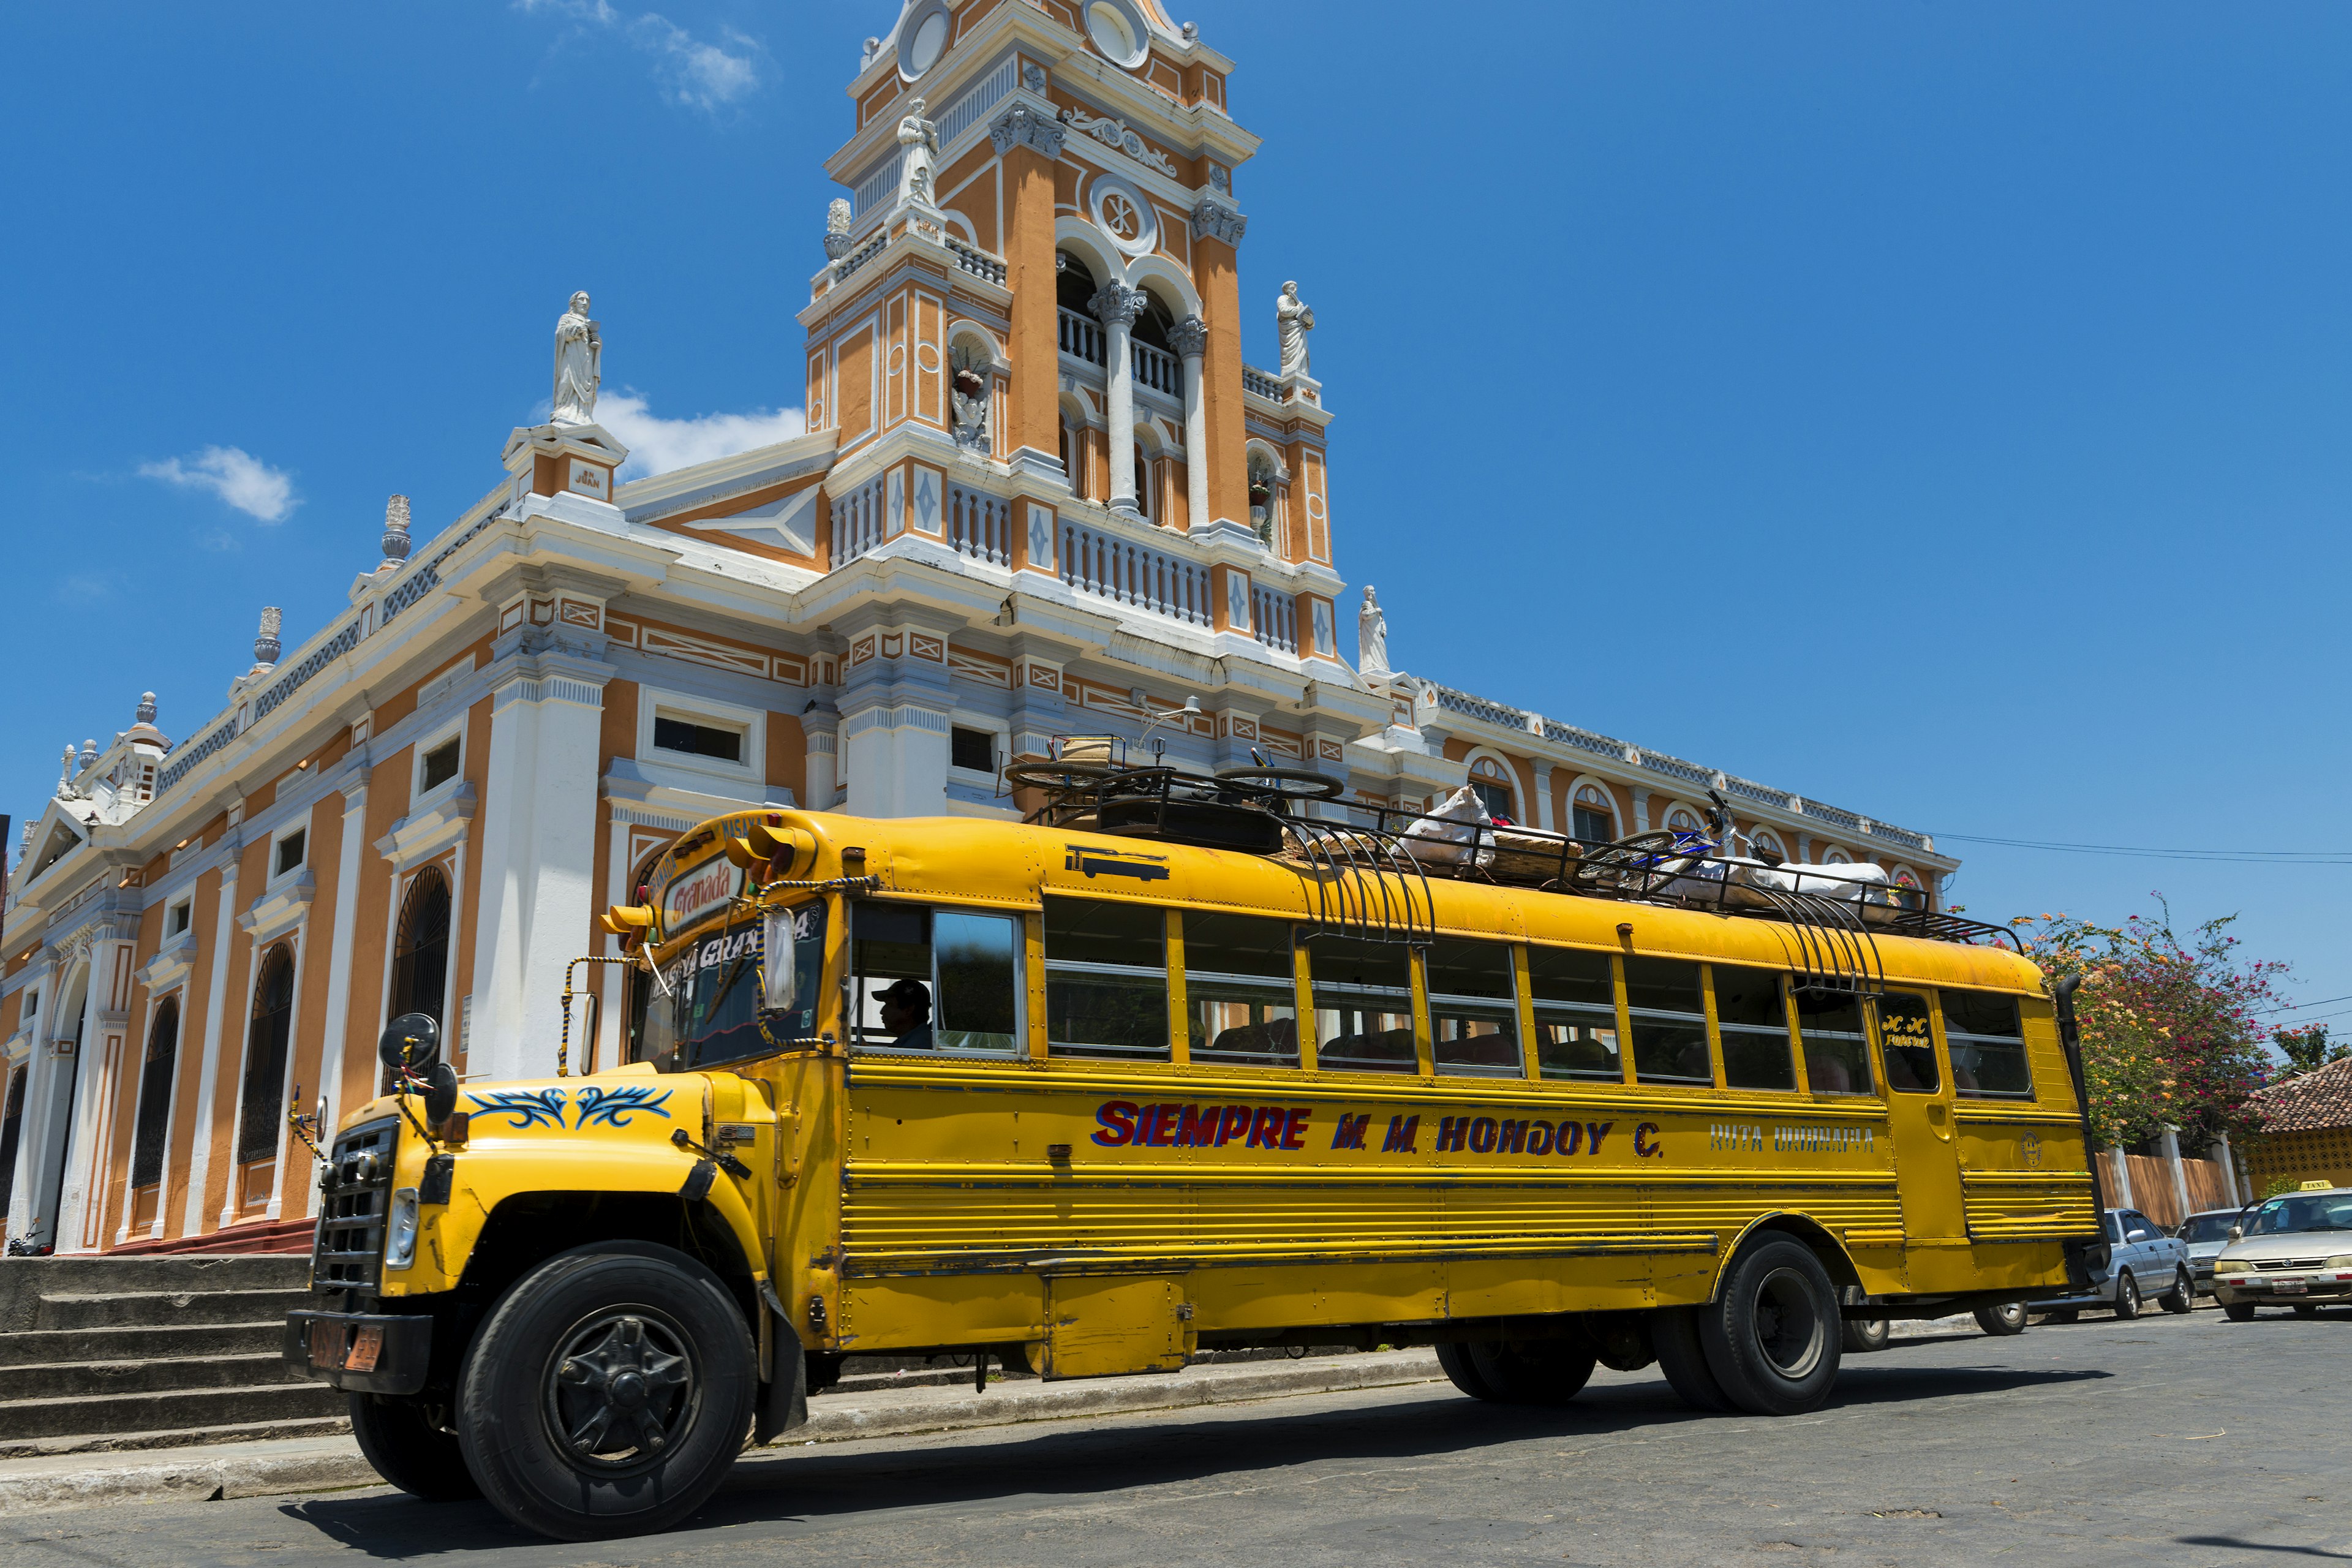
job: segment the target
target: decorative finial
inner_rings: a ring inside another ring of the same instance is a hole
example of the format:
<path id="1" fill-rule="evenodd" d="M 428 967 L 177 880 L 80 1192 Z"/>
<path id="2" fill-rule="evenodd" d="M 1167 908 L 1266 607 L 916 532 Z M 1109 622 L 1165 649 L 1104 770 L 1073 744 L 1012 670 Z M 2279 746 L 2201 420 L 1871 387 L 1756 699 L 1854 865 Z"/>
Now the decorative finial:
<path id="1" fill-rule="evenodd" d="M 94 738 L 89 738 L 84 741 L 79 755 L 79 765 L 85 769 L 95 764 L 99 758 L 99 749 Z"/>
<path id="2" fill-rule="evenodd" d="M 58 799 L 73 799 L 74 793 L 71 782 L 75 769 L 77 752 L 70 742 L 64 746 L 60 777 L 55 791 Z"/>
<path id="3" fill-rule="evenodd" d="M 411 512 L 409 497 L 395 493 L 388 499 L 382 545 L 385 563 L 403 563 L 408 557 L 411 548 Z"/>
<path id="4" fill-rule="evenodd" d="M 142 725 L 152 725 L 157 716 L 156 696 L 152 690 L 142 693 L 134 713 L 135 721 Z"/>
<path id="5" fill-rule="evenodd" d="M 265 607 L 260 614 L 258 634 L 254 644 L 254 654 L 257 664 L 274 667 L 281 652 L 280 633 L 282 626 L 282 611 L 278 607 Z"/>
<path id="6" fill-rule="evenodd" d="M 824 248 L 830 261 L 840 262 L 851 247 L 850 229 L 854 210 L 846 198 L 835 198 L 827 208 L 826 232 L 824 237 Z"/>
<path id="7" fill-rule="evenodd" d="M 35 821 L 27 820 L 23 826 L 18 847 L 18 855 L 19 864 L 28 855 L 33 843 L 36 826 Z"/>
<path id="8" fill-rule="evenodd" d="M 880 49 L 880 39 L 876 37 L 868 37 L 863 40 L 863 47 L 861 61 L 861 70 L 871 65 Z"/>
<path id="9" fill-rule="evenodd" d="M 1200 36 L 1199 23 L 1192 21 L 1188 21 L 1182 24 L 1182 37 L 1187 45 L 1197 43 Z"/>

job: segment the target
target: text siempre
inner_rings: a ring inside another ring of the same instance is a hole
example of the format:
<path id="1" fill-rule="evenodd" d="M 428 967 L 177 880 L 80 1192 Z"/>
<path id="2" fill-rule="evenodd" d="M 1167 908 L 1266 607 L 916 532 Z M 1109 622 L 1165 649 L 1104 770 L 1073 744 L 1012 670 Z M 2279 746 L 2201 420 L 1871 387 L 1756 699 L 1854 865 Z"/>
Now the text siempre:
<path id="1" fill-rule="evenodd" d="M 1100 1104 L 1092 1142 L 1103 1147 L 1213 1148 L 1238 1142 L 1244 1148 L 1286 1151 L 1307 1151 L 1313 1108 L 1174 1103 L 1149 1104 L 1114 1100 Z M 1433 1117 L 1433 1152 L 1513 1153 L 1557 1157 L 1600 1156 L 1618 1123 L 1465 1116 Z M 1340 1112 L 1328 1147 L 1334 1150 L 1368 1150 L 1372 1114 Z M 1419 1153 L 1422 1116 L 1391 1115 L 1380 1147 L 1382 1152 Z M 1643 1121 L 1633 1127 L 1630 1142 L 1635 1158 L 1664 1158 L 1664 1140 L 1657 1123 Z"/>

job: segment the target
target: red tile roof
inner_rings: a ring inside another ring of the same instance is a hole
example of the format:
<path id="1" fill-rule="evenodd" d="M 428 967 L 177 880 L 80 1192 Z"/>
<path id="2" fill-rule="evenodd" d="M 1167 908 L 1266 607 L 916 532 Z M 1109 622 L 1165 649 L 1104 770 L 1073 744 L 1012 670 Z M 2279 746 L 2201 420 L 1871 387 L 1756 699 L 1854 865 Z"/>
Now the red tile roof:
<path id="1" fill-rule="evenodd" d="M 2285 1132 L 2352 1127 L 2352 1058 L 2346 1058 L 2256 1091 L 2256 1102 L 2265 1110 L 2268 1131 Z"/>

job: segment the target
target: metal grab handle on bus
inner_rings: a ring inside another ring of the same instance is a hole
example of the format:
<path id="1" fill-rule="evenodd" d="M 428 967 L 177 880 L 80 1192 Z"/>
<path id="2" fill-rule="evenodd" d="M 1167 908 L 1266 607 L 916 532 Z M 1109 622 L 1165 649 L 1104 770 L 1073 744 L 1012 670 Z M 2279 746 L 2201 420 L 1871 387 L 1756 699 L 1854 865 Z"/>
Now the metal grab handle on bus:
<path id="1" fill-rule="evenodd" d="M 573 974 L 580 964 L 590 963 L 636 965 L 638 958 L 604 955 L 583 955 L 571 960 L 566 968 L 564 988 L 561 997 L 562 1028 L 560 1037 L 556 1077 L 569 1077 L 569 1040 L 572 1022 L 571 1006 L 575 994 Z M 601 1026 L 601 994 L 592 992 L 587 994 L 593 1004 L 589 1038 L 592 1059 L 596 1029 Z"/>

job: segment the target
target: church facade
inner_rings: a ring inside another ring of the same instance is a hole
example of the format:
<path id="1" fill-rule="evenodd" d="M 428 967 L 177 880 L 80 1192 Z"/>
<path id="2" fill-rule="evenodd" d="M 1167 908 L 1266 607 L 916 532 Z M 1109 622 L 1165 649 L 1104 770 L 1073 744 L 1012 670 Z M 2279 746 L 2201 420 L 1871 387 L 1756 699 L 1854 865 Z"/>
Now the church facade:
<path id="1" fill-rule="evenodd" d="M 624 447 L 593 418 L 605 343 L 583 294 L 558 324 L 552 422 L 511 432 L 486 494 L 421 542 L 395 496 L 376 557 L 306 641 L 283 647 L 274 608 L 218 713 L 166 731 L 149 699 L 110 744 L 68 748 L 55 795 L 27 825 L 10 886 L 0 978 L 5 1083 L 0 1152 L 7 1234 L 70 1252 L 301 1247 L 316 1196 L 290 1106 L 336 1116 L 374 1093 L 373 1042 L 389 1016 L 422 1010 L 440 1019 L 460 1072 L 488 1078 L 551 1070 L 567 977 L 578 978 L 572 1061 L 612 1064 L 625 1048 L 626 976 L 573 960 L 617 951 L 592 921 L 674 837 L 712 814 L 768 803 L 870 815 L 1018 815 L 1000 769 L 1067 734 L 1152 734 L 1171 763 L 1304 766 L 1344 777 L 1352 801 L 1422 808 L 1470 784 L 1497 815 L 1593 839 L 1700 823 L 1708 789 L 1731 801 L 1744 831 L 1795 860 L 1877 862 L 1928 899 L 1956 863 L 1920 834 L 1388 668 L 1386 626 L 1367 589 L 1358 666 L 1345 657 L 1325 391 L 1311 371 L 1312 306 L 1295 282 L 1244 301 L 1247 164 L 1258 143 L 1227 111 L 1228 61 L 1150 0 L 910 0 L 849 85 L 853 132 L 825 165 L 839 184 L 805 310 L 804 437 L 628 483 Z M 1272 308 L 1283 352 L 1272 370 L 1243 363 L 1241 321 Z"/>

